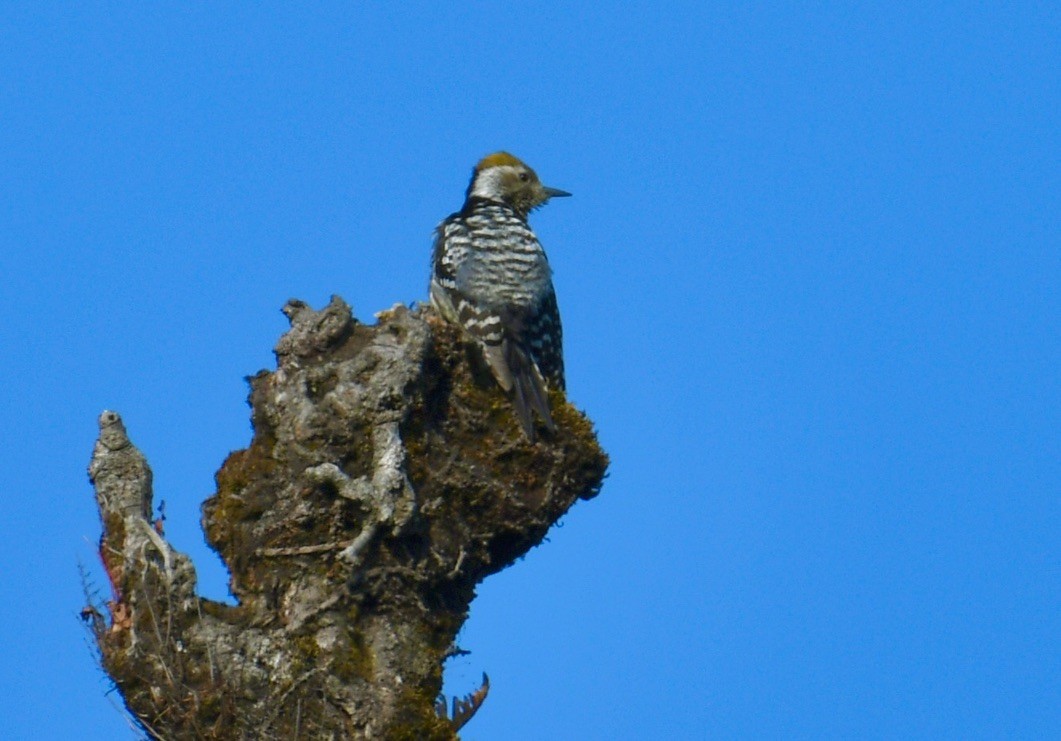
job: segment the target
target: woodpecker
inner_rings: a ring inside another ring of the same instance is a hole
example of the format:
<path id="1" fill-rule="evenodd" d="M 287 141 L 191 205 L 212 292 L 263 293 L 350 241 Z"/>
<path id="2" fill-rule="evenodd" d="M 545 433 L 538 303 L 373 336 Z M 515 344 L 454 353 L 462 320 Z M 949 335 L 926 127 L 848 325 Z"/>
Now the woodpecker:
<path id="1" fill-rule="evenodd" d="M 546 388 L 565 389 L 561 322 L 546 254 L 527 221 L 529 213 L 552 198 L 572 195 L 564 191 L 544 186 L 531 168 L 506 151 L 484 156 L 474 168 L 462 209 L 446 218 L 435 230 L 430 287 L 431 303 L 446 320 L 461 327 L 480 350 L 495 380 L 511 399 L 526 438 L 534 440 L 533 413 L 537 413 L 550 431 L 555 431 Z"/>

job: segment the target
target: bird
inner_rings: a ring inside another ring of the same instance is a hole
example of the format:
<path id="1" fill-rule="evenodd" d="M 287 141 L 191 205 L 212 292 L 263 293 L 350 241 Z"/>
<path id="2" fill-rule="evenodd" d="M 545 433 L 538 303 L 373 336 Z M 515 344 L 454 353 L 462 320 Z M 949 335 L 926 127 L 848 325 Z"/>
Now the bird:
<path id="1" fill-rule="evenodd" d="M 535 439 L 534 413 L 540 418 L 551 433 L 557 430 L 549 408 L 548 389 L 565 389 L 561 322 L 549 263 L 540 242 L 528 223 L 529 214 L 553 198 L 571 196 L 568 192 L 543 185 L 535 171 L 509 152 L 499 151 L 484 157 L 474 167 L 462 209 L 445 218 L 435 229 L 429 292 L 431 304 L 445 320 L 460 327 L 479 349 L 496 382 L 510 398 L 524 434 L 532 443 Z"/>

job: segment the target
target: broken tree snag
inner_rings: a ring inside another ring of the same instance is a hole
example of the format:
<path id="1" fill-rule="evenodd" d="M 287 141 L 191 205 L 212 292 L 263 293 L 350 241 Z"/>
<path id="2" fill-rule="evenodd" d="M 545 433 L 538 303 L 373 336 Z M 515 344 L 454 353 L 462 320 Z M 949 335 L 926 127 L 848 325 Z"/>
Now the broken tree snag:
<path id="1" fill-rule="evenodd" d="M 283 309 L 292 325 L 276 346 L 277 369 L 250 378 L 253 438 L 249 448 L 231 454 L 216 475 L 217 492 L 203 504 L 202 519 L 208 542 L 228 564 L 236 607 L 195 597 L 195 573 L 188 559 L 171 548 L 152 524 L 151 469 L 129 440 L 117 413 L 104 412 L 90 470 L 103 522 L 101 556 L 113 587 L 108 620 L 91 620 L 105 666 L 133 714 L 152 737 L 217 739 L 324 738 L 452 739 L 484 701 L 487 684 L 454 703 L 452 713 L 441 711 L 442 666 L 465 619 L 478 582 L 522 557 L 577 500 L 597 494 L 608 462 L 587 419 L 556 392 L 550 398 L 557 430 L 528 443 L 504 394 L 474 361 L 458 331 L 426 309 L 392 308 L 373 326 L 357 323 L 345 303 L 336 297 L 320 312 L 293 300 Z"/>

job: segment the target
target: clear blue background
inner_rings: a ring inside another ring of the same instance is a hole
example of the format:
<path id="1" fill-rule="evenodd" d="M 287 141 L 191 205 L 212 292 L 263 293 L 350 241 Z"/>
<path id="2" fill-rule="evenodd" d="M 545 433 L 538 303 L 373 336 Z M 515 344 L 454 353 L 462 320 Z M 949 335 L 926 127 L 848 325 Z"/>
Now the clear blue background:
<path id="1" fill-rule="evenodd" d="M 1054 2 L 904 4 L 775 2 L 764 3 L 312 3 L 4 3 L 0 12 L 0 222 L 2 434 L 0 726 L 6 739 L 132 739 L 79 628 L 78 558 L 106 585 L 94 556 L 98 524 L 85 471 L 102 408 L 118 409 L 153 466 L 172 541 L 196 559 L 205 595 L 224 598 L 226 574 L 198 532 L 199 507 L 224 456 L 250 442 L 244 376 L 273 366 L 272 347 L 287 325 L 278 309 L 292 296 L 320 306 L 338 292 L 366 322 L 381 308 L 425 298 L 431 229 L 460 204 L 473 162 L 502 147 L 527 160 L 548 184 L 575 192 L 532 217 L 551 258 L 564 319 L 570 398 L 594 419 L 614 463 L 600 498 L 577 505 L 543 547 L 482 586 L 460 643 L 474 653 L 449 665 L 446 690 L 463 695 L 488 671 L 494 688 L 465 739 L 858 738 L 1061 737 L 1061 299 L 1061 17 Z"/>

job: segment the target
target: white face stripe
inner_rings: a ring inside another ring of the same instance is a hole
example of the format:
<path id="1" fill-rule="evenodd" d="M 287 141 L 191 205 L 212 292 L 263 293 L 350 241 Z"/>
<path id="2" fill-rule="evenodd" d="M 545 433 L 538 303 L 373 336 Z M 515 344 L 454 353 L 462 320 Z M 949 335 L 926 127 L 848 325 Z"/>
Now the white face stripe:
<path id="1" fill-rule="evenodd" d="M 472 196 L 497 200 L 504 195 L 503 178 L 505 174 L 515 175 L 519 172 L 518 168 L 508 165 L 490 167 L 481 171 L 476 175 L 470 195 Z"/>

